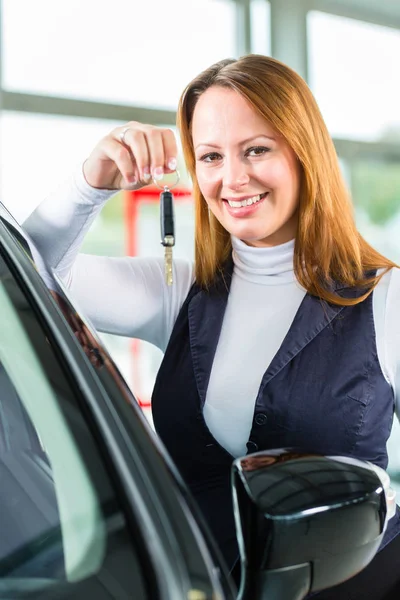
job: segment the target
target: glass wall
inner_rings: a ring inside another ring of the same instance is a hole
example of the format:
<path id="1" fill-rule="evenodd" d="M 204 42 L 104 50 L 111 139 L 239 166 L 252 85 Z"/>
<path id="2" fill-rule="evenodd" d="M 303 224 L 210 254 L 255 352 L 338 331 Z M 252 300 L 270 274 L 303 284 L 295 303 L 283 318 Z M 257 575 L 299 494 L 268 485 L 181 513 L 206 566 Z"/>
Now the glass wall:
<path id="1" fill-rule="evenodd" d="M 356 140 L 364 143 L 360 155 L 349 145 L 348 156 L 342 157 L 354 201 L 358 226 L 368 241 L 386 255 L 396 261 L 400 261 L 400 240 L 397 233 L 400 221 L 400 101 L 400 82 L 397 76 L 397 59 L 400 53 L 400 31 L 329 14 L 313 11 L 308 14 L 309 66 L 310 84 L 332 136 L 341 140 Z M 366 142 L 373 142 L 370 153 Z M 376 146 L 383 148 L 380 156 Z M 345 142 L 340 146 L 346 148 Z"/>
<path id="2" fill-rule="evenodd" d="M 228 0 L 179 0 L 138 2 L 115 0 L 111 3 L 94 0 L 72 0 L 55 2 L 51 0 L 3 0 L 3 84 L 6 89 L 74 98 L 81 98 L 128 104 L 175 109 L 181 92 L 188 81 L 196 74 L 217 60 L 236 55 L 236 20 L 235 3 Z"/>
<path id="3" fill-rule="evenodd" d="M 270 55 L 271 53 L 270 18 L 270 3 L 265 0 L 251 0 L 250 9 L 250 23 L 251 27 L 250 52 L 257 54 L 265 54 Z"/>
<path id="4" fill-rule="evenodd" d="M 354 160 L 352 167 L 352 187 L 358 225 L 367 239 L 371 241 L 383 254 L 400 263 L 400 162 L 388 162 L 370 159 L 368 160 Z"/>
<path id="5" fill-rule="evenodd" d="M 19 221 L 24 220 L 47 194 L 64 181 L 74 169 L 79 168 L 97 141 L 120 123 L 107 120 L 90 119 L 68 116 L 9 111 L 1 111 L 0 116 L 0 186 L 1 200 Z"/>
<path id="6" fill-rule="evenodd" d="M 397 30 L 311 10 L 308 15 L 309 70 L 309 81 L 331 133 L 335 137 L 371 141 L 400 141 L 400 80 L 398 76 L 398 58 L 400 54 L 400 31 Z"/>

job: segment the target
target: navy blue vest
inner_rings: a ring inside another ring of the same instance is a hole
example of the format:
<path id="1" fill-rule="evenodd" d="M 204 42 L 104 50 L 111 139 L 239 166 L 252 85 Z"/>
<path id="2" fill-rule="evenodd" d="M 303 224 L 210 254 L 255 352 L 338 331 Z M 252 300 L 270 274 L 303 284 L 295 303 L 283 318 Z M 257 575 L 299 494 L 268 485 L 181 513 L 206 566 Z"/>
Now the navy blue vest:
<path id="1" fill-rule="evenodd" d="M 262 378 L 255 404 L 253 422 L 247 447 L 249 453 L 259 450 L 289 447 L 327 455 L 346 455 L 370 461 L 383 468 L 387 467 L 386 443 L 391 430 L 394 411 L 393 393 L 380 368 L 377 353 L 371 295 L 363 302 L 351 307 L 333 306 L 307 293 L 282 344 Z M 202 511 L 229 566 L 234 563 L 238 554 L 235 532 L 230 485 L 230 469 L 233 458 L 216 440 L 208 429 L 203 417 L 203 408 L 211 370 L 227 302 L 233 266 L 231 262 L 208 291 L 201 290 L 196 284 L 192 287 L 177 319 L 156 380 L 152 402 L 155 427 Z M 400 531 L 400 511 L 390 520 L 381 549 Z M 347 297 L 359 296 L 363 291 L 335 286 L 336 292 Z"/>

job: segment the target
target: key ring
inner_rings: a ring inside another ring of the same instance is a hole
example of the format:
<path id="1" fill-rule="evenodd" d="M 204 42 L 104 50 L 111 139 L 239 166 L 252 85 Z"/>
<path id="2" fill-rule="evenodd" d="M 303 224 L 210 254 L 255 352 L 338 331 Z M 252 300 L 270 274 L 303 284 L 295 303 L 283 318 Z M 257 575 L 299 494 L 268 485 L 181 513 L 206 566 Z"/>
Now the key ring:
<path id="1" fill-rule="evenodd" d="M 156 179 L 153 178 L 153 183 L 160 189 L 165 190 L 163 191 L 174 189 L 172 188 L 176 187 L 180 180 L 180 175 L 178 170 L 176 168 L 175 172 L 176 176 L 176 181 L 171 186 L 167 185 L 165 185 L 161 186 Z"/>

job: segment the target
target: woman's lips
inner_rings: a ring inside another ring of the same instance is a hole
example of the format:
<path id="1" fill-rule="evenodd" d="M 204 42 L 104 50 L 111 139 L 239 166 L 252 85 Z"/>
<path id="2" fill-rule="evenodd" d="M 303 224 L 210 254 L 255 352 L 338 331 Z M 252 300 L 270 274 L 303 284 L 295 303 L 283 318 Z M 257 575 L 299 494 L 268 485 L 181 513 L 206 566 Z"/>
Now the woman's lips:
<path id="1" fill-rule="evenodd" d="M 266 198 L 269 194 L 269 192 L 267 192 L 262 195 L 263 197 L 258 201 L 248 206 L 234 207 L 230 206 L 227 200 L 223 200 L 223 204 L 228 213 L 232 216 L 238 218 L 245 217 L 250 215 L 257 211 L 259 207 L 263 204 Z"/>

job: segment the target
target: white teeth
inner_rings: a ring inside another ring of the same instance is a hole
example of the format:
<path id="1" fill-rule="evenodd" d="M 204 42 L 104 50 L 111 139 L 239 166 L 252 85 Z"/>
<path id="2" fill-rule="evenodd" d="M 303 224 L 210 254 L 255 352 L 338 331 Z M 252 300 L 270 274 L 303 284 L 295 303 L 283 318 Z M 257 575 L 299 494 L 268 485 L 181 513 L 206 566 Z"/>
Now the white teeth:
<path id="1" fill-rule="evenodd" d="M 249 206 L 261 200 L 261 197 L 264 197 L 265 194 L 259 194 L 259 195 L 248 198 L 242 201 L 238 201 L 228 200 L 229 205 L 232 207 L 237 208 L 242 207 Z"/>

